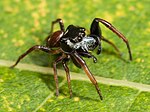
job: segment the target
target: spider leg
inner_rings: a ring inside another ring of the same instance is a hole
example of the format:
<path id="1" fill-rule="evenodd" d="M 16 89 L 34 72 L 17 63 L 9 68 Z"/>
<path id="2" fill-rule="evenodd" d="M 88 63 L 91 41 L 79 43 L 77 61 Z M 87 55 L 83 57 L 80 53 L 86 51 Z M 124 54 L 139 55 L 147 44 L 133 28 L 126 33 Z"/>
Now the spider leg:
<path id="1" fill-rule="evenodd" d="M 41 50 L 45 52 L 50 53 L 51 51 L 51 49 L 47 47 L 39 45 L 36 45 L 30 48 L 24 53 L 21 55 L 20 55 L 15 64 L 10 67 L 10 68 L 14 68 L 20 61 L 21 60 L 27 55 L 33 51 L 36 50 Z"/>
<path id="2" fill-rule="evenodd" d="M 54 75 L 55 84 L 56 88 L 56 96 L 59 96 L 59 92 L 58 79 L 57 70 L 56 65 L 64 59 L 64 55 L 63 55 L 59 57 L 54 61 L 53 65 Z"/>
<path id="3" fill-rule="evenodd" d="M 95 34 L 101 37 L 101 32 L 100 30 L 99 32 L 100 28 L 98 24 L 100 22 L 103 24 L 113 32 L 125 42 L 128 50 L 130 60 L 132 60 L 132 56 L 129 43 L 128 42 L 128 41 L 124 35 L 120 32 L 111 24 L 107 21 L 103 19 L 99 18 L 95 18 L 92 23 L 91 26 L 91 30 L 90 28 L 91 34 Z"/>
<path id="4" fill-rule="evenodd" d="M 70 99 L 72 97 L 72 93 L 71 84 L 70 76 L 69 69 L 66 63 L 67 62 L 69 58 L 68 57 L 66 61 L 66 58 L 62 61 L 63 65 L 63 66 L 66 72 L 66 74 L 68 85 L 69 90 L 70 94 Z"/>
<path id="5" fill-rule="evenodd" d="M 58 23 L 59 23 L 61 31 L 65 32 L 63 31 L 65 31 L 64 24 L 62 19 L 56 19 L 56 20 L 52 22 L 51 27 L 50 35 L 51 34 L 52 34 L 54 27 L 55 24 Z"/>
<path id="6" fill-rule="evenodd" d="M 84 57 L 91 58 L 92 58 L 94 63 L 98 62 L 97 61 L 97 58 L 95 56 L 88 52 L 78 52 L 78 54 Z"/>
<path id="7" fill-rule="evenodd" d="M 114 47 L 114 48 L 121 57 L 121 52 L 120 51 L 114 43 L 105 38 L 106 37 L 101 36 L 101 40 L 102 40 L 109 44 L 113 47 Z"/>
<path id="8" fill-rule="evenodd" d="M 90 81 L 94 84 L 98 94 L 99 94 L 100 99 L 102 100 L 103 98 L 101 94 L 101 92 L 98 86 L 98 84 L 96 80 L 90 71 L 85 62 L 76 52 L 72 54 L 71 54 L 81 66 L 85 72 L 88 77 L 89 77 Z"/>

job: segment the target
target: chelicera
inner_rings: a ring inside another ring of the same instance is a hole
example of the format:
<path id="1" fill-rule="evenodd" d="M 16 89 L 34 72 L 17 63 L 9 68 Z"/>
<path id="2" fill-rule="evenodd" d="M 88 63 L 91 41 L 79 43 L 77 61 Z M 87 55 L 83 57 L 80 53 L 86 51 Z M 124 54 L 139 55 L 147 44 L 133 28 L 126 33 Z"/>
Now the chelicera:
<path id="1" fill-rule="evenodd" d="M 100 98 L 102 100 L 103 98 L 97 82 L 93 75 L 90 71 L 86 63 L 83 59 L 83 57 L 90 58 L 92 58 L 95 64 L 96 61 L 97 63 L 97 58 L 93 55 L 92 55 L 90 51 L 97 49 L 97 54 L 100 54 L 101 52 L 101 41 L 107 42 L 108 43 L 114 47 L 117 52 L 119 52 L 118 48 L 110 41 L 108 40 L 103 36 L 102 35 L 100 25 L 99 27 L 99 22 L 101 23 L 108 28 L 113 32 L 125 42 L 128 50 L 129 55 L 129 59 L 132 60 L 132 57 L 130 47 L 128 41 L 124 35 L 120 32 L 111 24 L 107 21 L 103 19 L 99 18 L 95 18 L 92 22 L 90 29 L 90 34 L 86 34 L 86 29 L 82 27 L 71 25 L 68 26 L 65 31 L 64 25 L 62 19 L 58 19 L 52 22 L 51 31 L 47 38 L 46 39 L 46 44 L 45 46 L 41 45 L 36 45 L 28 49 L 26 52 L 19 56 L 19 57 L 15 64 L 11 66 L 12 68 L 16 66 L 20 61 L 22 59 L 27 55 L 33 51 L 36 50 L 40 50 L 45 52 L 49 54 L 61 54 L 53 63 L 54 77 L 56 88 L 56 93 L 57 97 L 59 95 L 58 80 L 56 65 L 59 63 L 62 63 L 63 67 L 66 72 L 66 75 L 69 89 L 70 95 L 70 97 L 72 97 L 72 93 L 70 77 L 69 69 L 67 65 L 67 62 L 71 59 L 74 64 L 79 68 L 82 68 L 85 72 L 88 77 L 95 87 Z M 60 30 L 53 32 L 54 26 L 54 25 L 58 23 L 59 23 L 60 27 Z"/>

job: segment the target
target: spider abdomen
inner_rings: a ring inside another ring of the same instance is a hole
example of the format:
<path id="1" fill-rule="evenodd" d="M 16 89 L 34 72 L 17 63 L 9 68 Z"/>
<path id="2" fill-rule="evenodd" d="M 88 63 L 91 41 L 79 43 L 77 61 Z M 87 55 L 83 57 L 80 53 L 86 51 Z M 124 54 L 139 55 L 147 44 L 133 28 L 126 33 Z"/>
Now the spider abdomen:
<path id="1" fill-rule="evenodd" d="M 59 44 L 60 40 L 61 36 L 62 37 L 64 33 L 61 31 L 59 30 L 55 32 L 51 35 L 49 35 L 46 41 L 47 42 L 46 45 L 47 46 L 51 48 L 54 47 L 59 47 L 60 46 L 60 42 Z"/>

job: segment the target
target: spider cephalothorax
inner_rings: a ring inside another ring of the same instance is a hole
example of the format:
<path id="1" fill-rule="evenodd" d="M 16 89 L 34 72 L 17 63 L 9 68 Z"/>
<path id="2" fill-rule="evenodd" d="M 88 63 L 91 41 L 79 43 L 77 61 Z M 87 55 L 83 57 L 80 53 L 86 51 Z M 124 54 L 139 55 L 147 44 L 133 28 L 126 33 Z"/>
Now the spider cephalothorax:
<path id="1" fill-rule="evenodd" d="M 101 100 L 102 98 L 102 96 L 96 80 L 88 68 L 85 61 L 81 58 L 84 57 L 89 58 L 93 58 L 93 62 L 97 62 L 97 60 L 95 56 L 91 54 L 90 50 L 91 51 L 97 49 L 97 54 L 100 54 L 101 52 L 101 40 L 106 42 L 113 46 L 114 47 L 116 51 L 120 53 L 117 47 L 111 42 L 102 36 L 101 31 L 101 27 L 100 29 L 99 22 L 100 22 L 103 24 L 118 36 L 126 43 L 128 49 L 130 60 L 132 60 L 132 57 L 130 47 L 128 41 L 122 33 L 121 33 L 113 26 L 108 22 L 107 21 L 100 18 L 95 18 L 92 23 L 91 26 L 90 30 L 90 34 L 86 34 L 85 28 L 77 26 L 71 25 L 68 26 L 65 31 L 63 21 L 60 19 L 58 19 L 52 22 L 52 25 L 50 34 L 46 39 L 46 45 L 44 46 L 40 45 L 36 45 L 27 50 L 24 54 L 21 55 L 13 66 L 11 66 L 12 68 L 16 66 L 19 62 L 22 59 L 31 52 L 35 50 L 41 50 L 50 54 L 62 54 L 54 61 L 53 65 L 54 73 L 54 78 L 56 86 L 56 93 L 57 97 L 59 94 L 58 83 L 58 79 L 56 65 L 60 62 L 61 62 L 66 72 L 67 82 L 68 80 L 68 85 L 70 93 L 70 97 L 72 96 L 72 92 L 70 78 L 69 69 L 67 66 L 67 61 L 69 61 L 71 59 L 76 66 L 83 69 L 93 84 L 94 84 L 97 91 L 100 97 Z M 60 30 L 53 32 L 53 28 L 56 23 L 59 23 L 60 27 Z"/>
<path id="2" fill-rule="evenodd" d="M 99 37 L 98 37 L 95 35 L 88 35 L 87 37 L 85 30 L 85 28 L 80 27 L 72 25 L 69 25 L 64 33 L 64 34 L 60 40 L 60 46 L 64 52 L 71 53 L 75 51 L 82 52 L 88 52 L 90 49 L 91 51 L 94 50 L 99 44 L 100 46 L 100 42 Z"/>

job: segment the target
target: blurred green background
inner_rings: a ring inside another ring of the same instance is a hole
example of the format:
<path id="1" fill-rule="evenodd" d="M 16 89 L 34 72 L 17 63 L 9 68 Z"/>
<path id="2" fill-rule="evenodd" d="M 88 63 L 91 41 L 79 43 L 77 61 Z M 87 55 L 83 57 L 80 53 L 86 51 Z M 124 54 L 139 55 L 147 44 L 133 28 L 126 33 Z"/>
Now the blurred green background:
<path id="1" fill-rule="evenodd" d="M 84 27 L 89 30 L 92 20 L 96 17 L 103 18 L 111 23 L 126 36 L 129 41 L 131 48 L 133 57 L 133 61 L 129 62 L 128 52 L 125 43 L 108 29 L 101 24 L 100 25 L 102 29 L 103 36 L 112 41 L 116 44 L 122 53 L 122 58 L 120 58 L 111 46 L 104 42 L 102 43 L 103 49 L 102 53 L 98 57 L 94 51 L 93 54 L 97 57 L 98 61 L 95 65 L 92 59 L 89 60 L 85 59 L 92 73 L 96 76 L 122 80 L 145 84 L 150 84 L 150 40 L 149 36 L 150 32 L 150 15 L 149 8 L 150 0 L 144 0 L 139 1 L 135 0 L 127 0 L 123 1 L 119 0 L 86 0 L 88 1 L 80 0 L 81 1 L 73 0 L 6 0 L 4 1 L 0 0 L 0 60 L 15 61 L 19 55 L 35 44 L 44 44 L 44 40 L 50 31 L 51 22 L 58 18 L 62 18 L 66 27 L 70 24 L 78 25 Z M 94 87 L 89 82 L 79 81 L 72 81 L 72 87 L 74 96 L 78 96 L 71 99 L 68 98 L 69 95 L 67 87 L 66 80 L 61 89 L 61 95 L 63 96 L 57 99 L 53 94 L 45 103 L 44 100 L 48 95 L 49 97 L 50 89 L 45 85 L 45 81 L 47 81 L 51 84 L 49 81 L 53 82 L 53 77 L 45 74 L 36 73 L 28 71 L 21 71 L 18 69 L 11 70 L 6 67 L 0 66 L 0 108 L 1 112 L 10 111 L 52 111 L 97 111 L 116 112 L 133 111 L 148 112 L 150 109 L 150 93 L 137 90 L 125 87 L 120 87 L 104 85 L 100 84 L 101 90 L 106 100 L 100 102 Z M 34 64 L 41 66 L 51 66 L 52 60 L 56 58 L 55 56 L 50 56 L 42 52 L 33 52 L 22 61 L 22 63 Z M 70 71 L 71 71 L 85 75 L 84 71 L 75 67 L 70 61 L 69 65 Z M 44 102 L 44 105 L 38 109 L 39 105 Z M 51 92 L 55 90 L 54 83 Z M 63 82 L 63 78 L 60 78 L 60 82 Z M 56 30 L 60 27 L 56 26 Z M 61 69 L 61 66 L 57 67 Z"/>

